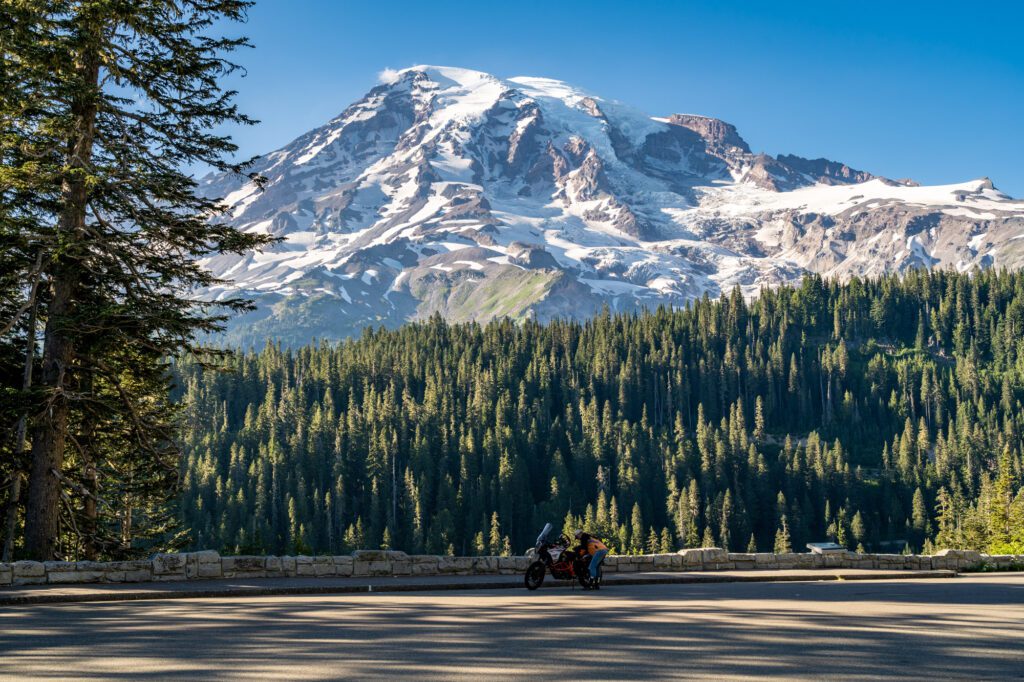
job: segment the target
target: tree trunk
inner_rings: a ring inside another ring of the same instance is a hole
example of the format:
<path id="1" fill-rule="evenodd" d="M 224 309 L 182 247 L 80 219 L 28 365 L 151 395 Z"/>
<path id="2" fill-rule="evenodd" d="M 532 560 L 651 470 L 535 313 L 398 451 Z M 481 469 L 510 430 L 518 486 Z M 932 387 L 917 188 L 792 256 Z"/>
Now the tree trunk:
<path id="1" fill-rule="evenodd" d="M 14 541 L 17 523 L 18 508 L 21 492 L 23 474 L 21 460 L 26 448 L 28 406 L 18 420 L 14 453 L 15 465 L 9 502 L 4 527 L 4 542 L 0 561 L 7 563 L 13 560 Z M 31 388 L 36 346 L 36 326 L 38 306 L 37 299 L 42 259 L 41 252 L 37 262 L 36 275 L 31 288 L 29 299 L 29 316 L 26 335 L 25 357 L 22 390 L 27 391 Z"/>
<path id="2" fill-rule="evenodd" d="M 25 552 L 30 559 L 45 560 L 54 559 L 59 533 L 60 482 L 57 476 L 63 465 L 68 424 L 69 405 L 65 390 L 69 382 L 68 370 L 74 355 L 74 303 L 81 273 L 79 260 L 87 237 L 85 231 L 88 197 L 87 176 L 90 172 L 95 130 L 99 66 L 98 33 L 93 18 L 83 17 L 81 22 L 95 25 L 82 27 L 84 44 L 76 69 L 77 88 L 71 106 L 74 124 L 68 144 L 67 170 L 61 189 L 63 206 L 58 223 L 58 237 L 64 251 L 55 255 L 47 271 L 51 294 L 45 330 L 40 382 L 48 393 L 47 407 L 34 421 L 32 433 L 32 457 L 25 527 Z"/>
<path id="3" fill-rule="evenodd" d="M 81 437 L 82 446 L 81 450 L 84 494 L 83 505 L 83 520 L 81 529 L 83 548 L 83 555 L 86 560 L 93 561 L 97 560 L 99 555 L 98 532 L 98 510 L 97 505 L 98 491 L 98 478 L 94 443 L 94 420 L 89 420 L 88 427 Z M 93 381 L 91 376 L 87 376 L 83 383 L 84 393 L 93 394 Z"/>
<path id="4" fill-rule="evenodd" d="M 53 284 L 53 293 L 45 335 L 41 383 L 50 393 L 49 404 L 44 413 L 37 418 L 33 429 L 31 466 L 25 528 L 25 551 L 29 558 L 39 560 L 53 560 L 59 532 L 60 481 L 56 475 L 63 465 L 68 419 L 69 405 L 64 394 L 67 372 L 73 353 L 73 344 L 66 331 L 59 328 L 69 315 L 73 286 L 65 277 Z"/>

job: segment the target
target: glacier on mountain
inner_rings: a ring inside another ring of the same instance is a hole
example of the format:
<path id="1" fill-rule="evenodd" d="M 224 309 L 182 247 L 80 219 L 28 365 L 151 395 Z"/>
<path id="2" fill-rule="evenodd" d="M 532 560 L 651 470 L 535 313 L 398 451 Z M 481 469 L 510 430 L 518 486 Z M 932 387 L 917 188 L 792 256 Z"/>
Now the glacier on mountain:
<path id="1" fill-rule="evenodd" d="M 615 310 L 682 304 L 706 294 L 717 296 L 737 286 L 749 297 L 764 287 L 795 281 L 808 272 L 844 278 L 922 267 L 1019 267 L 1024 256 L 1024 204 L 998 192 L 987 179 L 930 187 L 886 179 L 829 160 L 755 154 L 730 123 L 693 114 L 655 117 L 549 78 L 502 78 L 466 69 L 419 66 L 383 74 L 382 83 L 331 121 L 258 160 L 251 170 L 267 179 L 262 189 L 245 177 L 212 174 L 200 183 L 204 195 L 224 198 L 226 220 L 243 230 L 271 233 L 282 240 L 262 253 L 218 256 L 203 263 L 227 282 L 207 292 L 213 299 L 242 292 L 255 298 L 258 310 L 231 321 L 229 340 L 250 344 L 271 336 L 289 343 L 353 335 L 369 324 L 392 326 L 438 313 L 455 320 L 486 320 L 498 316 L 545 318 L 590 316 L 606 305 Z"/>

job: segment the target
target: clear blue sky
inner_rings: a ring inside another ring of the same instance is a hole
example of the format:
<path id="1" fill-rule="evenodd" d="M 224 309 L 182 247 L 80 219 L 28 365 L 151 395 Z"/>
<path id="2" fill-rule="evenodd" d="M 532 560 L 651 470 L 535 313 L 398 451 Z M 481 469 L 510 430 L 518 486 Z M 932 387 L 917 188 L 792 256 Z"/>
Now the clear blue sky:
<path id="1" fill-rule="evenodd" d="M 735 124 L 755 151 L 829 157 L 888 177 L 910 177 L 926 183 L 956 182 L 988 175 L 1002 191 L 1024 198 L 1024 2 L 987 2 L 768 2 L 504 2 L 439 0 L 359 2 L 344 0 L 258 0 L 247 25 L 230 30 L 248 34 L 256 47 L 239 56 L 249 75 L 232 81 L 244 111 L 263 121 L 259 127 L 234 134 L 246 156 L 269 152 L 332 117 L 375 85 L 378 71 L 426 63 L 475 68 L 503 77 L 531 75 L 562 79 L 606 98 L 618 99 L 656 115 L 684 112 L 716 116 Z"/>

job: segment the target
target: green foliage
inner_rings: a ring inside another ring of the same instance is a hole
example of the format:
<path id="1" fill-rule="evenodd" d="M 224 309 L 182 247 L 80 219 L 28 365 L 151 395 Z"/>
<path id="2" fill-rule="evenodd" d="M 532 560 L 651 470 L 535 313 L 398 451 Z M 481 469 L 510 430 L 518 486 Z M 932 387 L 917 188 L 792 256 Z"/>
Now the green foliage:
<path id="1" fill-rule="evenodd" d="M 23 554 L 37 559 L 131 557 L 176 544 L 174 497 L 178 481 L 177 407 L 170 402 L 170 358 L 184 352 L 200 352 L 199 340 L 219 328 L 227 313 L 248 308 L 246 301 L 233 299 L 212 304 L 196 291 L 219 283 L 199 261 L 226 252 L 239 253 L 269 242 L 269 237 L 244 233 L 216 219 L 224 211 L 215 198 L 201 197 L 189 166 L 203 165 L 239 173 L 244 166 L 228 161 L 237 147 L 219 131 L 227 124 L 251 124 L 217 82 L 236 68 L 226 57 L 246 40 L 217 37 L 217 29 L 245 17 L 249 0 L 36 0 L 0 2 L 0 295 L 0 411 L 0 478 L 29 474 L 25 499 L 7 499 Z M 22 380 L 21 367 L 35 369 L 31 382 Z M 10 434 L 27 430 L 27 447 Z"/>
<path id="2" fill-rule="evenodd" d="M 748 305 L 737 294 L 696 302 L 684 310 L 659 310 L 637 315 L 601 315 L 587 322 L 448 324 L 438 317 L 393 331 L 368 330 L 358 339 L 288 351 L 272 344 L 229 361 L 234 373 L 214 373 L 186 360 L 178 368 L 187 422 L 181 512 L 197 546 L 231 549 L 243 538 L 262 538 L 266 552 L 288 551 L 291 545 L 287 511 L 292 503 L 315 552 L 379 545 L 386 528 L 393 546 L 411 551 L 494 552 L 498 536 L 522 552 L 545 521 L 591 529 L 620 553 L 717 545 L 739 552 L 750 545 L 784 550 L 827 539 L 870 550 L 925 546 L 987 547 L 1019 533 L 1022 406 L 1024 275 L 992 271 L 969 276 L 948 272 L 922 272 L 840 284 L 809 276 L 799 287 L 768 290 Z"/>

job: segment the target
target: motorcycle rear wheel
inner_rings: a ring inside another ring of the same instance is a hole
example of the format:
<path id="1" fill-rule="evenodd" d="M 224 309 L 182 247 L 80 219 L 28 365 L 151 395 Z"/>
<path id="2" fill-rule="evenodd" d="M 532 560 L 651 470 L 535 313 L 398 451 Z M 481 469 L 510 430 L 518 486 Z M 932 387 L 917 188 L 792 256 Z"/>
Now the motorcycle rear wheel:
<path id="1" fill-rule="evenodd" d="M 589 570 L 589 561 L 583 563 L 578 572 L 578 580 L 581 586 L 586 590 L 599 589 L 602 581 L 603 574 L 602 567 L 598 565 L 598 575 L 592 579 Z"/>
<path id="2" fill-rule="evenodd" d="M 527 569 L 524 578 L 525 585 L 528 590 L 536 590 L 541 586 L 544 580 L 546 568 L 542 561 L 534 561 Z"/>

